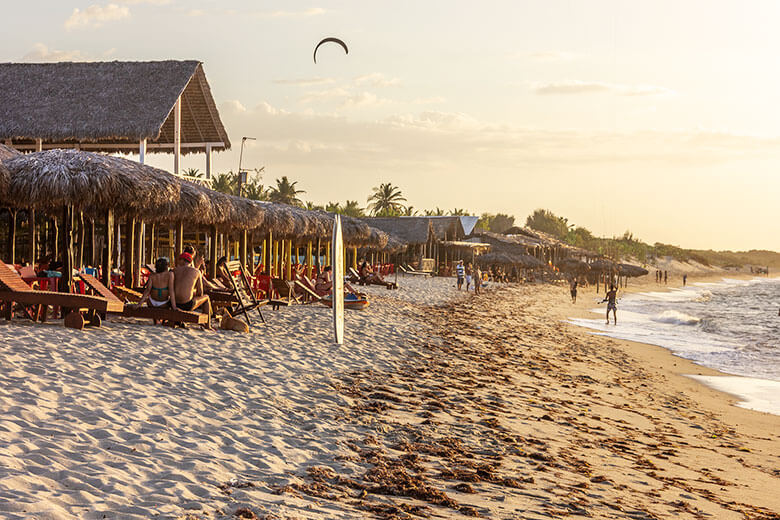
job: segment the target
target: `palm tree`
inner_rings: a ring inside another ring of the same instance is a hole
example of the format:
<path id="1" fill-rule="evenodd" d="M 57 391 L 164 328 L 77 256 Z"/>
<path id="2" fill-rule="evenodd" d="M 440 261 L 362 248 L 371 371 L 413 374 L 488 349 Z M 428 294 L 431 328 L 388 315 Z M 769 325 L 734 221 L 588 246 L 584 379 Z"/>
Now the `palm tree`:
<path id="1" fill-rule="evenodd" d="M 247 198 L 253 200 L 264 201 L 268 200 L 268 190 L 261 184 L 257 180 L 253 180 L 246 183 L 242 188 L 242 195 Z"/>
<path id="2" fill-rule="evenodd" d="M 357 200 L 347 200 L 344 205 L 339 208 L 339 213 L 352 217 L 361 217 L 365 216 L 364 209 L 359 206 Z"/>
<path id="3" fill-rule="evenodd" d="M 467 216 L 470 214 L 467 210 L 459 208 L 454 208 L 456 209 L 451 210 L 450 215 L 457 216 Z"/>
<path id="4" fill-rule="evenodd" d="M 331 213 L 339 213 L 341 208 L 340 204 L 337 202 L 328 202 L 325 206 L 325 211 Z"/>
<path id="5" fill-rule="evenodd" d="M 231 171 L 227 173 L 220 173 L 213 179 L 212 188 L 216 191 L 228 194 L 235 194 L 237 183 L 237 177 Z"/>
<path id="6" fill-rule="evenodd" d="M 390 216 L 399 215 L 404 209 L 402 202 L 406 202 L 399 188 L 395 187 L 389 183 L 383 183 L 379 186 L 373 188 L 373 194 L 366 200 L 370 203 L 368 207 L 374 216 Z"/>
<path id="7" fill-rule="evenodd" d="M 314 203 L 310 201 L 307 201 L 304 206 L 307 210 L 313 211 L 317 210 L 319 211 L 323 211 L 327 209 L 322 205 Z"/>
<path id="8" fill-rule="evenodd" d="M 286 175 L 276 181 L 277 186 L 269 188 L 269 200 L 280 203 L 297 206 L 302 206 L 303 204 L 301 200 L 296 196 L 306 191 L 296 189 L 297 181 L 291 182 L 288 179 Z"/>
<path id="9" fill-rule="evenodd" d="M 405 207 L 402 213 L 402 216 L 416 216 L 418 215 L 418 211 L 414 210 L 413 206 L 409 206 Z"/>
<path id="10" fill-rule="evenodd" d="M 196 178 L 202 178 L 205 176 L 196 168 L 187 168 L 183 173 L 184 176 Z"/>
<path id="11" fill-rule="evenodd" d="M 436 208 L 435 210 L 425 210 L 425 212 L 424 212 L 426 216 L 443 216 L 444 212 L 441 208 L 437 207 Z"/>

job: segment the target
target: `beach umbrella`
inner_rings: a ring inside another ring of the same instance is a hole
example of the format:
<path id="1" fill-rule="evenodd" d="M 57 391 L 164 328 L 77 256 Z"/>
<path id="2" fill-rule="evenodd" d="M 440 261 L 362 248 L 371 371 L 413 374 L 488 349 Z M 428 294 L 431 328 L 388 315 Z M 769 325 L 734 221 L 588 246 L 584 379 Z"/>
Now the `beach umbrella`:
<path id="1" fill-rule="evenodd" d="M 178 201 L 180 194 L 180 180 L 170 173 L 131 160 L 83 151 L 54 149 L 12 157 L 3 162 L 10 173 L 8 196 L 15 206 L 48 209 L 56 209 L 68 204 L 79 210 L 93 213 L 112 209 L 122 213 L 137 215 L 165 213 L 172 202 Z"/>
<path id="2" fill-rule="evenodd" d="M 601 273 L 606 272 L 610 272 L 616 269 L 616 264 L 613 262 L 602 258 L 595 260 L 589 264 L 591 271 Z"/>
<path id="3" fill-rule="evenodd" d="M 623 276 L 630 277 L 637 277 L 647 275 L 649 271 L 641 267 L 635 265 L 622 263 L 618 265 L 618 273 Z"/>

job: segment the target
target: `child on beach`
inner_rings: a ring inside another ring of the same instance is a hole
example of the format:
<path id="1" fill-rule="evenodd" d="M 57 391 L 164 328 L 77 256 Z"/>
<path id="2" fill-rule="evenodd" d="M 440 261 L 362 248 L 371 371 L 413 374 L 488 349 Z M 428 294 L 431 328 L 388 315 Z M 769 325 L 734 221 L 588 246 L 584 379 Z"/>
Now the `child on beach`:
<path id="1" fill-rule="evenodd" d="M 609 314 L 611 310 L 613 314 L 615 326 L 617 324 L 616 311 L 616 302 L 617 290 L 615 286 L 611 284 L 609 292 L 608 291 L 604 299 L 601 303 L 608 302 L 606 313 L 606 324 L 609 325 Z"/>
<path id="2" fill-rule="evenodd" d="M 473 269 L 471 263 L 469 263 L 466 268 L 465 270 L 466 286 L 466 291 L 470 291 L 470 286 L 472 282 Z"/>

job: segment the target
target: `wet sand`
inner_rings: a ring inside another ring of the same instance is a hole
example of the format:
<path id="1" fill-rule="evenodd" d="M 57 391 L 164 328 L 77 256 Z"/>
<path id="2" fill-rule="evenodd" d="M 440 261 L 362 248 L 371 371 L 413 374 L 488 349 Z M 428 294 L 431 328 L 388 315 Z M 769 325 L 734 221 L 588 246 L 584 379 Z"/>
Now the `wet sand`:
<path id="1" fill-rule="evenodd" d="M 596 336 L 561 321 L 593 303 L 571 304 L 566 286 L 535 285 L 499 287 L 475 298 L 456 293 L 451 280 L 399 278 L 399 291 L 371 288 L 372 306 L 347 314 L 347 343 L 338 349 L 329 340 L 328 309 L 306 305 L 266 314 L 269 325 L 247 336 L 232 332 L 212 334 L 109 321 L 101 330 L 78 334 L 53 324 L 35 326 L 16 321 L 0 325 L 0 355 L 6 369 L 0 376 L 0 515 L 6 518 L 461 518 L 658 518 L 777 519 L 780 508 L 780 417 L 732 407 L 729 398 L 682 375 L 712 372 L 675 357 L 663 349 Z M 420 305 L 420 295 L 437 306 Z"/>

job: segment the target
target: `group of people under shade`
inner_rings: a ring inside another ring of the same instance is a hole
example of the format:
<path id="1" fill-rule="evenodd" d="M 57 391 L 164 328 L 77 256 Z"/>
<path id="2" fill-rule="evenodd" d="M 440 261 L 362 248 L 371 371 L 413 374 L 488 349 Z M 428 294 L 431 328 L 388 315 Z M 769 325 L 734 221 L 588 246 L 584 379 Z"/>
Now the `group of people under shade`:
<path id="1" fill-rule="evenodd" d="M 185 246 L 184 251 L 177 257 L 175 267 L 171 269 L 167 258 L 159 258 L 155 263 L 155 272 L 151 272 L 143 294 L 137 305 L 140 306 L 146 303 L 152 307 L 186 311 L 196 311 L 211 314 L 211 303 L 206 291 L 207 286 L 213 286 L 213 282 L 208 281 L 204 276 L 205 266 L 203 258 L 198 256 L 192 246 Z"/>

